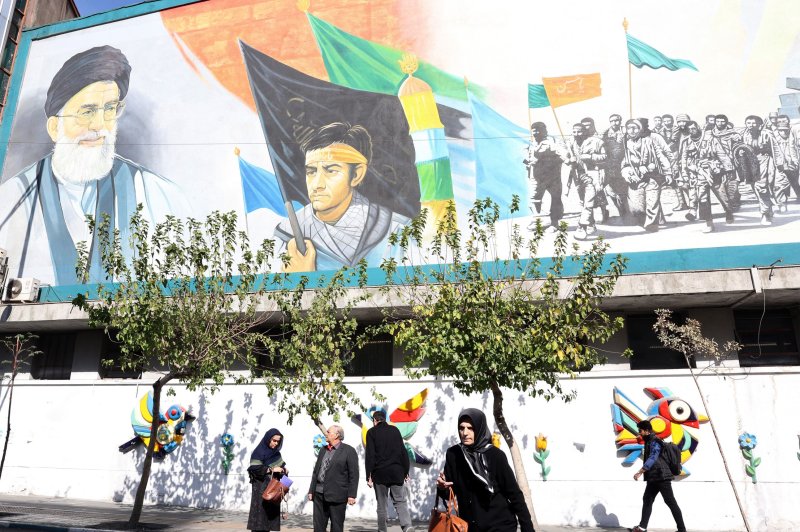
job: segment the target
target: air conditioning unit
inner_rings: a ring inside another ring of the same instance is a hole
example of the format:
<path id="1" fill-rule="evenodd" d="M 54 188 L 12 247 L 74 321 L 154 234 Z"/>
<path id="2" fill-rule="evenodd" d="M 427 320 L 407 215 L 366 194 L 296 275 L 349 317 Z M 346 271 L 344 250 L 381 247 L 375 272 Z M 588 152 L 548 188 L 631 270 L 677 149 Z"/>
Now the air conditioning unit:
<path id="1" fill-rule="evenodd" d="M 12 278 L 6 283 L 2 298 L 4 302 L 33 302 L 37 301 L 39 293 L 40 283 L 38 279 L 30 278 Z"/>
<path id="2" fill-rule="evenodd" d="M 8 259 L 7 250 L 0 248 L 0 286 L 5 286 L 5 281 L 7 273 L 8 265 Z"/>

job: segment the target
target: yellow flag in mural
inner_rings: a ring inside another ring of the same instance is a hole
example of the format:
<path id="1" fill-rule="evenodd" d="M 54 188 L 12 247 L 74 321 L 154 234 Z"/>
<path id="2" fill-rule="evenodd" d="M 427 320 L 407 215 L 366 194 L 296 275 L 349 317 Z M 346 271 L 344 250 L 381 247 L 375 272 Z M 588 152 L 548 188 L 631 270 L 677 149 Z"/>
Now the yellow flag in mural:
<path id="1" fill-rule="evenodd" d="M 550 104 L 553 108 L 597 97 L 601 95 L 601 80 L 600 73 L 592 73 L 588 74 L 579 74 L 568 76 L 546 78 L 542 78 L 543 83 Z"/>

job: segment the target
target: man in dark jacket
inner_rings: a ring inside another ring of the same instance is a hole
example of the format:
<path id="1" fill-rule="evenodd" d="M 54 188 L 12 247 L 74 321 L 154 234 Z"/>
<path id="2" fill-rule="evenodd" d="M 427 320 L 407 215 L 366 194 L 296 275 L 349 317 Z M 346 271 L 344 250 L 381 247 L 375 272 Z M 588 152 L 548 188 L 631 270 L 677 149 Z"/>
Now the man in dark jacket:
<path id="1" fill-rule="evenodd" d="M 345 518 L 346 506 L 355 504 L 357 494 L 359 470 L 357 453 L 353 447 L 343 443 L 344 431 L 339 425 L 332 425 L 326 432 L 327 447 L 320 450 L 312 475 L 307 499 L 313 501 L 313 523 L 315 532 L 325 532 L 329 519 L 331 523 L 331 532 L 342 532 Z"/>
<path id="2" fill-rule="evenodd" d="M 401 434 L 397 427 L 386 423 L 386 415 L 384 411 L 380 410 L 373 413 L 373 427 L 367 431 L 366 440 L 366 447 L 365 466 L 368 486 L 375 488 L 377 505 L 378 531 L 383 532 L 387 531 L 387 494 L 391 496 L 392 501 L 399 518 L 401 527 L 404 532 L 413 532 L 404 483 L 408 479 L 410 464 L 410 460 Z"/>
<path id="3" fill-rule="evenodd" d="M 662 441 L 654 434 L 652 426 L 649 420 L 644 420 L 636 424 L 644 441 L 644 466 L 633 476 L 634 480 L 638 480 L 643 475 L 646 482 L 646 487 L 643 497 L 643 503 L 641 519 L 639 525 L 630 530 L 634 532 L 646 532 L 652 509 L 652 505 L 657 494 L 661 493 L 664 500 L 671 512 L 678 528 L 678 532 L 686 532 L 681 510 L 673 494 L 671 483 L 673 476 L 665 459 L 661 452 L 663 448 Z"/>

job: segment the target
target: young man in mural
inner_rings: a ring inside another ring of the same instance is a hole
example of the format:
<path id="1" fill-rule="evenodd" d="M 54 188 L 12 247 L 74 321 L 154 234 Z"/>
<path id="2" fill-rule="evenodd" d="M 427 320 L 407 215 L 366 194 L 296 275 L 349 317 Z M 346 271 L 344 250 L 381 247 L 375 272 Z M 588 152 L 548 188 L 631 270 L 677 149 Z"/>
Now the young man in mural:
<path id="1" fill-rule="evenodd" d="M 181 217 L 185 210 L 179 193 L 171 182 L 114 153 L 118 123 L 124 109 L 129 86 L 131 67 L 122 51 L 109 46 L 100 46 L 78 53 L 67 60 L 52 79 L 44 106 L 47 132 L 54 143 L 53 151 L 4 183 L 0 189 L 0 246 L 8 250 L 12 276 L 34 276 L 44 283 L 59 285 L 76 283 L 77 242 L 87 241 L 92 259 L 92 281 L 102 280 L 98 243 L 89 230 L 85 217 L 91 216 L 99 221 L 104 213 L 109 215 L 114 229 L 118 229 L 126 240 L 130 217 L 141 203 L 146 218 L 154 222 L 171 213 Z"/>
<path id="2" fill-rule="evenodd" d="M 775 139 L 777 149 L 781 152 L 784 162 L 784 173 L 790 187 L 794 192 L 796 197 L 800 199 L 800 184 L 798 181 L 798 169 L 800 166 L 800 152 L 796 138 L 793 136 L 787 116 L 785 123 L 780 122 L 781 118 L 780 116 Z M 789 192 L 787 189 L 785 198 L 788 202 Z"/>
<path id="3" fill-rule="evenodd" d="M 617 210 L 620 217 L 624 220 L 629 214 L 627 193 L 628 187 L 620 172 L 624 154 L 625 133 L 621 126 L 622 116 L 616 113 L 609 116 L 609 126 L 601 136 L 607 156 L 605 171 L 605 179 L 606 183 L 605 190 L 606 196 Z"/>
<path id="4" fill-rule="evenodd" d="M 559 145 L 555 139 L 549 136 L 546 125 L 542 122 L 534 122 L 531 126 L 531 139 L 523 161 L 528 171 L 528 186 L 532 211 L 536 216 L 541 212 L 542 202 L 545 192 L 550 194 L 550 225 L 547 230 L 557 229 L 564 212 L 562 197 L 561 165 L 566 157 L 563 146 Z M 533 230 L 536 225 L 535 219 L 527 228 Z"/>
<path id="5" fill-rule="evenodd" d="M 697 201 L 696 208 L 685 215 L 688 220 L 692 221 L 699 217 L 706 223 L 703 233 L 712 233 L 715 229 L 712 212 L 711 196 L 714 195 L 724 210 L 726 223 L 730 224 L 734 222 L 733 214 L 729 207 L 723 183 L 724 171 L 720 162 L 706 151 L 702 140 L 703 132 L 695 121 L 690 121 L 688 127 L 689 137 L 683 139 L 681 150 L 681 163 L 680 168 L 684 178 L 694 188 Z"/>
<path id="6" fill-rule="evenodd" d="M 603 166 L 606 160 L 606 154 L 603 142 L 598 136 L 590 136 L 586 128 L 581 124 L 574 124 L 573 129 L 573 137 L 568 142 L 566 164 L 571 167 L 570 182 L 576 183 L 581 204 L 581 208 L 575 238 L 584 239 L 596 232 L 594 209 L 598 206 L 598 191 L 602 191 L 604 184 Z"/>
<path id="7" fill-rule="evenodd" d="M 675 149 L 673 161 L 673 174 L 675 177 L 675 184 L 674 189 L 679 203 L 674 207 L 674 211 L 682 210 L 681 207 L 690 211 L 686 216 L 691 219 L 690 215 L 697 207 L 696 188 L 684 177 L 688 174 L 682 170 L 683 153 L 690 135 L 688 125 L 691 120 L 688 114 L 682 113 L 676 116 L 675 141 Z"/>
<path id="8" fill-rule="evenodd" d="M 634 474 L 633 479 L 638 480 L 643 475 L 646 482 L 640 524 L 630 529 L 633 532 L 646 532 L 652 510 L 652 505 L 659 492 L 670 510 L 678 528 L 678 532 L 686 532 L 681 510 L 674 496 L 672 489 L 672 481 L 674 477 L 662 453 L 663 446 L 662 442 L 654 432 L 650 421 L 642 420 L 637 425 L 640 434 L 644 442 L 644 451 L 643 455 L 644 463 L 641 469 Z"/>
<path id="9" fill-rule="evenodd" d="M 288 220 L 281 223 L 275 228 L 275 236 L 284 243 L 289 262 L 283 269 L 287 272 L 301 272 L 336 269 L 344 265 L 353 267 L 363 258 L 371 265 L 378 265 L 382 259 L 392 254 L 393 248 L 388 241 L 390 235 L 408 223 L 409 219 L 382 206 L 361 194 L 357 189 L 368 177 L 368 168 L 372 153 L 372 141 L 369 133 L 363 126 L 340 122 L 335 122 L 319 128 L 300 145 L 305 155 L 305 180 L 310 203 L 297 212 L 297 218 L 307 251 L 302 254 L 298 248 Z"/>
<path id="10" fill-rule="evenodd" d="M 783 174 L 780 181 L 776 183 L 776 170 L 783 168 L 784 162 L 781 154 L 774 144 L 774 137 L 771 131 L 763 127 L 763 120 L 754 114 L 745 118 L 745 130 L 742 136 L 744 144 L 750 147 L 758 160 L 759 172 L 752 184 L 753 191 L 758 200 L 761 217 L 761 225 L 771 225 L 776 203 L 776 196 L 783 194 L 788 187 L 788 182 Z"/>

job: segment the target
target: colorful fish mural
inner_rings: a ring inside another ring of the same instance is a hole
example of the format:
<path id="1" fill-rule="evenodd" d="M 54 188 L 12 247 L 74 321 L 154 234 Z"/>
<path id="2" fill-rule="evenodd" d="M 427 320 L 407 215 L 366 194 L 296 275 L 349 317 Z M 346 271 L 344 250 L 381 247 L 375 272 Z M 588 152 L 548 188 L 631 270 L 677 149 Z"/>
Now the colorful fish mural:
<path id="1" fill-rule="evenodd" d="M 657 436 L 664 440 L 668 438 L 681 449 L 681 464 L 687 462 L 698 448 L 700 424 L 708 422 L 709 418 L 697 412 L 684 400 L 676 396 L 667 388 L 661 387 L 645 388 L 644 393 L 653 400 L 644 411 L 616 386 L 613 391 L 614 402 L 611 407 L 613 425 L 616 435 L 617 450 L 626 455 L 622 463 L 629 466 L 642 456 L 644 446 L 637 427 L 638 422 L 645 419 L 650 421 Z M 689 471 L 684 466 L 681 476 L 689 475 Z"/>

